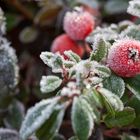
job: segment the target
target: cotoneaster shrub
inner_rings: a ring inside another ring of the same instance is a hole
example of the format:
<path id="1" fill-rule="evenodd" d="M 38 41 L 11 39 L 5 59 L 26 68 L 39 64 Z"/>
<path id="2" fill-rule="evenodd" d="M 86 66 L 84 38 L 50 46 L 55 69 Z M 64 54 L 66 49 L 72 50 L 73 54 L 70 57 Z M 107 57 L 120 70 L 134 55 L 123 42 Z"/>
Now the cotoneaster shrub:
<path id="1" fill-rule="evenodd" d="M 58 133 L 66 111 L 69 106 L 71 106 L 71 123 L 75 135 L 68 140 L 87 140 L 94 134 L 95 130 L 103 124 L 108 128 L 114 128 L 116 131 L 121 130 L 126 127 L 131 128 L 136 128 L 140 124 L 138 109 L 133 103 L 140 102 L 140 89 L 139 85 L 140 81 L 140 40 L 140 33 L 139 26 L 129 21 L 123 21 L 117 24 L 112 24 L 105 27 L 97 27 L 87 36 L 82 36 L 81 28 L 77 29 L 78 23 L 78 19 L 74 28 L 73 21 L 67 22 L 70 20 L 75 20 L 78 13 L 74 11 L 74 18 L 70 19 L 67 19 L 71 13 L 67 13 L 64 19 L 64 28 L 67 34 L 74 40 L 81 40 L 87 43 L 91 43 L 93 48 L 88 59 L 82 60 L 79 55 L 70 50 L 64 51 L 62 56 L 61 48 L 56 53 L 48 52 L 42 52 L 40 57 L 45 64 L 52 69 L 53 75 L 42 76 L 40 87 L 42 94 L 46 94 L 54 92 L 56 95 L 48 99 L 42 100 L 33 107 L 28 110 L 20 130 L 20 136 L 21 140 L 27 140 L 30 136 L 35 135 L 40 140 L 53 140 Z M 128 12 L 133 14 L 138 15 L 140 11 L 137 7 L 140 5 L 138 0 L 130 1 Z M 127 136 L 123 132 L 116 137 L 122 139 L 128 137 Z M 78 37 L 73 33 L 79 30 Z M 80 24 L 85 24 L 81 17 Z M 68 58 L 64 59 L 64 54 Z M 132 135 L 128 138 L 132 138 Z"/>

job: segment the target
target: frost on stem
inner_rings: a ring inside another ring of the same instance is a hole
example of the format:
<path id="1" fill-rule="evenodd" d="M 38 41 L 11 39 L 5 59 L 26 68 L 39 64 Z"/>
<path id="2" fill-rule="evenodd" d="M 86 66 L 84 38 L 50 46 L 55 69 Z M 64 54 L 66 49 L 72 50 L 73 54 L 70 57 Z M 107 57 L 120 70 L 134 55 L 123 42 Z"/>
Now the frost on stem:
<path id="1" fill-rule="evenodd" d="M 103 28 L 101 27 L 97 27 L 86 39 L 87 42 L 93 43 L 94 42 L 96 37 L 99 36 L 97 37 L 102 37 L 104 40 L 109 41 L 116 39 L 117 39 L 118 35 L 117 31 L 116 30 L 116 26 L 114 29 L 114 24 L 112 28 L 112 25 L 108 27 L 103 27 Z"/>
<path id="2" fill-rule="evenodd" d="M 15 52 L 15 50 L 14 49 L 10 47 L 10 43 L 5 39 L 1 37 L 0 38 L 0 61 L 1 59 L 0 64 L 0 87 L 1 91 L 0 89 L 0 94 L 4 96 L 4 93 L 8 93 L 10 90 L 14 89 L 17 84 L 18 80 L 18 73 L 17 58 Z"/>
<path id="3" fill-rule="evenodd" d="M 4 14 L 1 8 L 0 9 L 0 35 L 1 35 L 5 34 L 6 30 L 6 24 Z"/>
<path id="4" fill-rule="evenodd" d="M 128 13 L 135 16 L 140 17 L 140 0 L 133 0 L 129 2 L 129 6 L 127 10 Z"/>

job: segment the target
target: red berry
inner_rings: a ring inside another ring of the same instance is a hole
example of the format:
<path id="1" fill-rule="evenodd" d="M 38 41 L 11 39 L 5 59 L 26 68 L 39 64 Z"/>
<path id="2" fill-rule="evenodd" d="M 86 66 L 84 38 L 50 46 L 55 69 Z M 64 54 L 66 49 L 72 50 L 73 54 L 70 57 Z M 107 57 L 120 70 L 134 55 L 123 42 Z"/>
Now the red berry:
<path id="1" fill-rule="evenodd" d="M 118 42 L 114 43 L 110 50 L 108 55 L 108 59 L 107 62 L 110 68 L 118 75 L 124 77 L 132 77 L 138 75 L 136 74 L 140 74 L 140 42 L 135 40 L 127 39 L 123 39 L 125 40 L 116 41 Z"/>
<path id="2" fill-rule="evenodd" d="M 77 54 L 81 57 L 83 56 L 84 51 L 83 47 L 79 45 L 74 41 L 66 34 L 63 34 L 59 36 L 53 41 L 52 45 L 51 50 L 53 53 L 59 52 L 60 54 L 65 56 L 64 54 L 64 50 L 65 51 L 71 50 Z"/>
<path id="3" fill-rule="evenodd" d="M 67 12 L 64 18 L 64 29 L 67 34 L 74 40 L 84 40 L 92 31 L 94 27 L 95 23 L 93 19 L 93 17 L 89 12 L 83 11 L 80 8 L 79 12 L 78 9 L 76 12 L 76 10 L 71 12 Z"/>

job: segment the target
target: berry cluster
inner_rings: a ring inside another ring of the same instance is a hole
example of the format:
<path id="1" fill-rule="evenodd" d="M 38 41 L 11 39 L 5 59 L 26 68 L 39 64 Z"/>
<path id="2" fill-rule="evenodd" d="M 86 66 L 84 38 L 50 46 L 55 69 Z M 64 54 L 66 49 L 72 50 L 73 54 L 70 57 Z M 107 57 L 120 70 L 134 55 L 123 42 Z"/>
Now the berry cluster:
<path id="1" fill-rule="evenodd" d="M 63 24 L 64 30 L 66 33 L 61 35 L 56 38 L 52 44 L 51 50 L 53 53 L 58 52 L 63 55 L 64 55 L 64 51 L 66 51 L 71 50 L 77 54 L 81 57 L 82 57 L 84 53 L 84 49 L 83 46 L 78 44 L 77 41 L 84 41 L 87 36 L 91 33 L 94 28 L 95 24 L 95 22 L 92 15 L 89 12 L 85 11 L 80 7 L 81 8 L 77 7 L 71 12 L 67 12 L 65 15 Z"/>

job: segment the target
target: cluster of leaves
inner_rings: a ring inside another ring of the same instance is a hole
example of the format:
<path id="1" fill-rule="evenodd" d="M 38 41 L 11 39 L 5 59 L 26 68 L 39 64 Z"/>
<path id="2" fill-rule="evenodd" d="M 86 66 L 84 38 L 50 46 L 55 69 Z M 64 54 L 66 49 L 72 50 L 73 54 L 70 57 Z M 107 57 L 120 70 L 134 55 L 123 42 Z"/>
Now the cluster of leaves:
<path id="1" fill-rule="evenodd" d="M 8 129 L 0 128 L 0 139 L 5 140 L 46 140 L 65 139 L 59 133 L 59 132 L 65 113 L 69 106 L 72 106 L 71 111 L 71 123 L 75 135 L 68 140 L 87 140 L 94 132 L 94 131 L 99 125 L 104 124 L 109 128 L 123 129 L 123 127 L 136 128 L 140 128 L 140 113 L 139 109 L 140 97 L 140 89 L 139 85 L 140 79 L 139 75 L 132 78 L 122 78 L 116 75 L 110 70 L 106 64 L 106 59 L 110 48 L 115 40 L 128 37 L 133 39 L 140 40 L 140 26 L 128 21 L 123 21 L 117 24 L 105 25 L 101 27 L 97 27 L 86 39 L 86 42 L 91 43 L 93 50 L 91 53 L 89 58 L 85 60 L 81 60 L 79 56 L 71 51 L 66 51 L 65 54 L 68 59 L 64 59 L 59 53 L 54 54 L 50 52 L 42 52 L 40 56 L 44 63 L 51 68 L 54 75 L 42 76 L 40 83 L 40 89 L 43 95 L 47 95 L 51 93 L 56 93 L 55 96 L 48 99 L 44 99 L 28 110 L 25 118 L 23 122 L 25 110 L 23 104 L 16 99 L 12 98 L 14 89 L 17 84 L 17 73 L 18 75 L 17 61 L 14 50 L 9 47 L 9 43 L 2 37 L 0 40 L 0 47 L 2 48 L 0 51 L 1 60 L 5 60 L 9 64 L 1 66 L 6 73 L 6 77 L 3 72 L 0 77 L 0 85 L 1 89 L 0 93 L 2 101 L 0 101 L 1 104 L 5 103 L 4 108 L 0 110 L 0 123 Z M 35 25 L 43 25 L 50 24 L 50 20 L 45 20 L 47 19 L 55 17 L 60 10 L 65 6 L 74 6 L 78 4 L 91 5 L 98 7 L 102 2 L 104 5 L 104 9 L 106 13 L 119 13 L 126 9 L 129 0 L 110 0 L 106 2 L 105 0 L 98 1 L 86 0 L 63 0 L 66 2 L 55 0 L 37 0 L 41 10 L 36 15 L 34 21 Z M 35 27 L 27 27 L 20 33 L 20 40 L 25 43 L 29 43 L 35 40 L 39 34 Z M 139 17 L 139 0 L 132 0 L 127 11 Z M 2 36 L 5 32 L 5 19 L 2 12 L 0 12 L 0 33 Z M 129 139 L 136 140 L 137 138 L 133 136 L 129 136 L 125 132 L 123 135 L 118 137 L 123 140 Z M 27 17 L 32 19 L 31 15 L 27 13 Z M 11 93 L 11 94 L 7 96 L 7 91 Z M 8 46 L 8 49 L 4 47 L 2 46 Z M 13 69 L 12 73 L 9 72 Z M 6 94 L 1 94 L 5 92 Z"/>
<path id="2" fill-rule="evenodd" d="M 124 38 L 133 38 L 140 41 L 139 34 L 139 25 L 135 25 L 129 21 L 124 21 L 117 24 L 112 24 L 106 27 L 97 27 L 90 36 L 87 37 L 86 41 L 93 43 L 93 50 L 89 58 L 85 60 L 81 60 L 79 56 L 71 51 L 66 51 L 65 54 L 68 59 L 64 59 L 59 53 L 54 54 L 50 52 L 42 52 L 40 56 L 45 64 L 52 68 L 52 72 L 61 76 L 59 77 L 56 75 L 43 76 L 40 83 L 42 93 L 47 94 L 51 92 L 57 92 L 56 96 L 52 98 L 43 100 L 38 103 L 28 111 L 20 130 L 20 136 L 22 140 L 26 140 L 30 136 L 35 134 L 40 140 L 53 139 L 58 132 L 64 116 L 64 114 L 69 105 L 72 105 L 71 112 L 71 116 L 72 126 L 75 136 L 70 138 L 70 140 L 86 140 L 92 135 L 95 124 L 98 125 L 103 122 L 104 122 L 106 126 L 110 128 L 114 127 L 121 128 L 127 126 L 138 127 L 139 121 L 139 114 L 138 107 L 140 96 L 140 87 L 139 89 L 140 76 L 139 75 L 133 78 L 122 78 L 114 74 L 106 65 L 106 59 L 110 48 L 115 39 Z M 132 136 L 127 136 L 124 134 L 121 138 L 123 139 L 132 138 Z"/>

